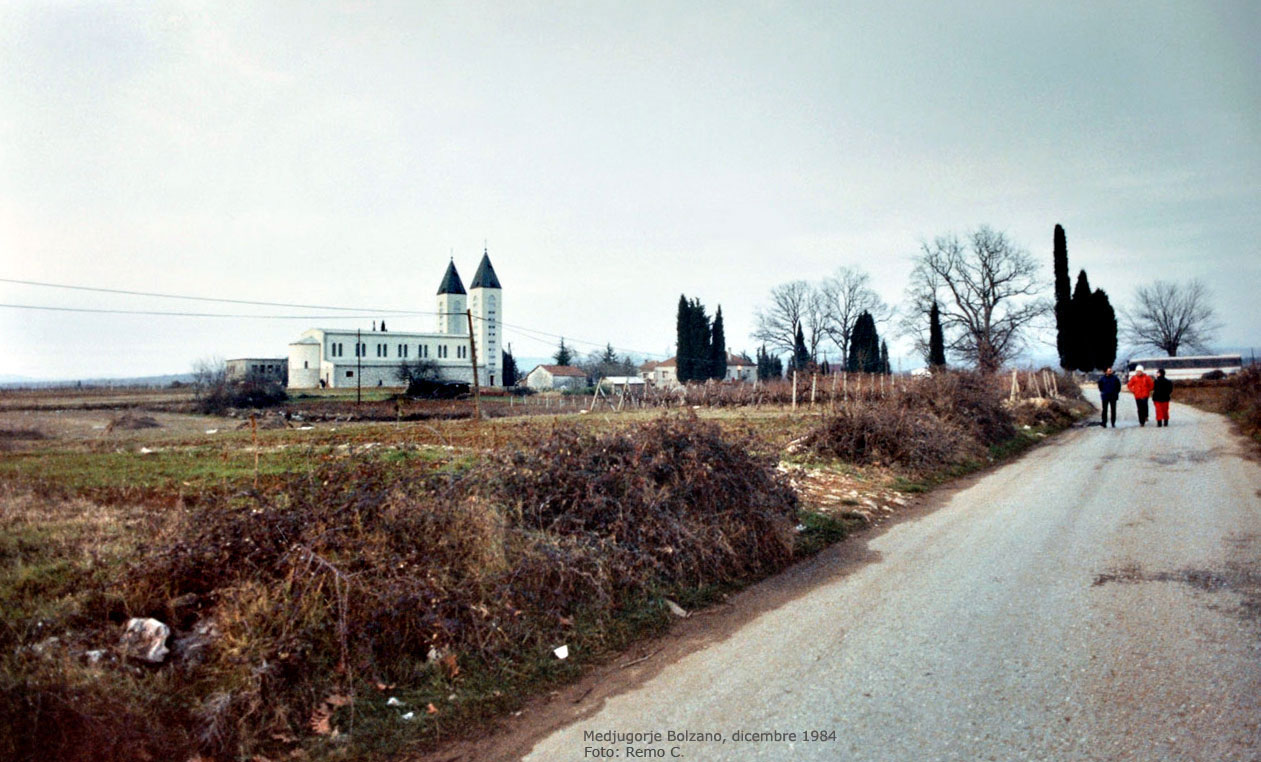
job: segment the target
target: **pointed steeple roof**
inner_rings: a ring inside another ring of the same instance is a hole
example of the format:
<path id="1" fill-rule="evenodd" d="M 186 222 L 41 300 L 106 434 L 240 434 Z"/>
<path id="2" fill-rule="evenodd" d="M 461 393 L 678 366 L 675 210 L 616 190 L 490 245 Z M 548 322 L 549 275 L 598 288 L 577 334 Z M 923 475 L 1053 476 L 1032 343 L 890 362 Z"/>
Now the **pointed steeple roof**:
<path id="1" fill-rule="evenodd" d="M 452 260 L 448 267 L 437 292 L 438 295 L 447 294 L 454 294 L 463 295 L 467 293 L 464 287 Z"/>
<path id="2" fill-rule="evenodd" d="M 470 288 L 489 288 L 502 289 L 485 249 L 484 254 L 472 281 Z"/>

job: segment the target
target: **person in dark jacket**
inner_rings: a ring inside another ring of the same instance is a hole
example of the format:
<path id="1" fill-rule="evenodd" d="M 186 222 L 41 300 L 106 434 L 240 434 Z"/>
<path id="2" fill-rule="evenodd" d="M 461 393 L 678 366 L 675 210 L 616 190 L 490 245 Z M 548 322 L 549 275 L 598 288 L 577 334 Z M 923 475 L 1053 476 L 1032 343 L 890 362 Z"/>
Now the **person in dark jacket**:
<path id="1" fill-rule="evenodd" d="M 1098 382 L 1098 387 L 1101 399 L 1102 415 L 1101 426 L 1107 427 L 1109 419 L 1109 408 L 1111 412 L 1111 425 L 1115 428 L 1117 402 L 1121 389 L 1121 383 L 1119 378 L 1115 376 L 1113 369 L 1109 366 Z"/>
<path id="2" fill-rule="evenodd" d="M 1172 383 L 1166 376 L 1164 368 L 1158 369 L 1151 397 L 1155 410 L 1156 427 L 1169 427 L 1169 406 L 1173 389 Z"/>

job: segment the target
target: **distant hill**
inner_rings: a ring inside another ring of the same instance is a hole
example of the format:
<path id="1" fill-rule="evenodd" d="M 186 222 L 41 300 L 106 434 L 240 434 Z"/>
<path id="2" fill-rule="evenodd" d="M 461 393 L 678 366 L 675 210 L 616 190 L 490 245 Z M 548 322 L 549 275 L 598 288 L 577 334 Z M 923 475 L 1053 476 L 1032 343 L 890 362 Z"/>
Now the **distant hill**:
<path id="1" fill-rule="evenodd" d="M 129 387 L 140 386 L 165 387 L 177 381 L 181 383 L 190 383 L 193 378 L 192 373 L 181 373 L 150 376 L 73 379 L 40 379 L 11 375 L 0 376 L 0 388 L 49 388 L 83 386 L 88 387 Z"/>

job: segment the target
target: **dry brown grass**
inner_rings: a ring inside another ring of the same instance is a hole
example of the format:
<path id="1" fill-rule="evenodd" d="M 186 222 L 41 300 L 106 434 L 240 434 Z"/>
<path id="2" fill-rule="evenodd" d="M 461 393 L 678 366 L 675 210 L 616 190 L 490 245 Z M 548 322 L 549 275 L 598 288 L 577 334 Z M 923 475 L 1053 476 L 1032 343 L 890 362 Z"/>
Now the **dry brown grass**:
<path id="1" fill-rule="evenodd" d="M 616 646 L 621 634 L 660 620 L 660 595 L 732 582 L 778 569 L 791 559 L 797 499 L 769 459 L 712 423 L 681 417 L 596 433 L 560 424 L 538 433 L 530 446 L 493 455 L 465 470 L 441 471 L 360 458 L 326 459 L 310 471 L 268 481 L 259 491 L 213 490 L 165 512 L 113 506 L 104 522 L 91 522 L 92 503 L 27 496 L 11 499 L 10 536 L 25 537 L 13 552 L 34 554 L 6 567 L 0 593 L 9 624 L 0 654 L 5 676 L 0 689 L 0 724 L 11 730 L 1 750 L 14 759 L 182 759 L 197 753 L 224 759 L 318 748 L 328 739 L 311 725 L 348 731 L 359 722 L 357 739 L 439 737 L 445 720 L 499 702 L 494 693 L 557 674 L 551 648 L 569 642 L 576 655 Z M 203 659 L 150 667 L 128 663 L 112 651 L 124 618 L 156 616 L 182 635 L 211 622 L 220 635 Z M 406 727 L 387 708 L 375 685 L 399 685 L 411 703 L 436 703 L 437 719 Z M 76 530 L 55 541 L 32 521 L 41 513 L 46 521 L 62 516 Z M 323 715 L 329 694 L 355 698 Z M 85 653 L 100 647 L 111 657 L 88 665 Z M 87 527 L 96 524 L 109 536 L 92 536 Z"/>
<path id="2" fill-rule="evenodd" d="M 1243 432 L 1261 443 L 1261 368 L 1254 366 L 1245 369 L 1239 374 L 1219 380 L 1178 381 L 1174 386 L 1173 402 L 1188 404 L 1210 411 L 1227 415 L 1237 422 Z"/>

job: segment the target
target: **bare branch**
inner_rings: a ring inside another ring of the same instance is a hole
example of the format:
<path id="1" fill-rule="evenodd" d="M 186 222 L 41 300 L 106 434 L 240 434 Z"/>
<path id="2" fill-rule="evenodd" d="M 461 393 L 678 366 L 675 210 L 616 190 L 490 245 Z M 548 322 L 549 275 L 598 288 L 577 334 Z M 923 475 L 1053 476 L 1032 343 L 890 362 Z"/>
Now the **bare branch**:
<path id="1" fill-rule="evenodd" d="M 878 324 L 890 319 L 892 311 L 870 285 L 870 275 L 858 268 L 846 266 L 841 268 L 832 276 L 824 280 L 819 289 L 820 309 L 822 319 L 821 332 L 840 349 L 842 367 L 847 361 L 853 328 L 858 318 L 864 311 L 870 313 Z"/>
<path id="2" fill-rule="evenodd" d="M 1023 349 L 1025 327 L 1048 311 L 1049 303 L 1036 298 L 1042 289 L 1035 262 L 1028 252 L 1016 246 L 1001 232 L 983 226 L 968 234 L 965 242 L 955 235 L 938 236 L 931 244 L 923 243 L 908 290 L 909 309 L 902 318 L 902 332 L 914 338 L 918 349 L 926 355 L 928 347 L 928 314 L 934 301 L 939 304 L 940 318 L 948 351 L 988 372 L 995 370 Z"/>

